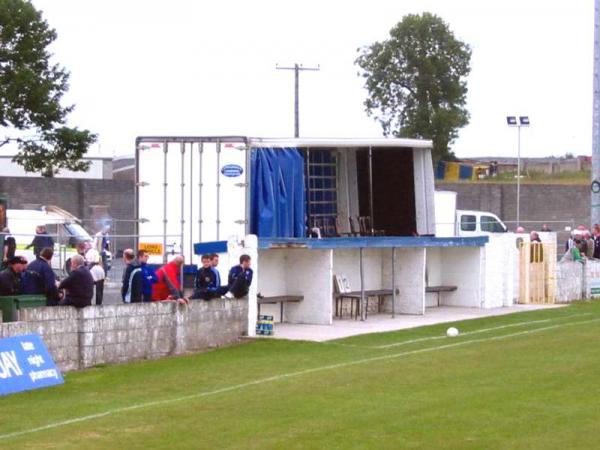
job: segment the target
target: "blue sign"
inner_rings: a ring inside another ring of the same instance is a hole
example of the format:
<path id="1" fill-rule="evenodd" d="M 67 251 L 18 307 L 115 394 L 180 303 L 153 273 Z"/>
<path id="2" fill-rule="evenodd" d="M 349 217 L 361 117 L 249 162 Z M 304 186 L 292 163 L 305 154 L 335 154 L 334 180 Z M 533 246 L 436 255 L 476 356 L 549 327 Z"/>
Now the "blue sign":
<path id="1" fill-rule="evenodd" d="M 224 176 L 229 177 L 236 177 L 240 176 L 243 172 L 243 168 L 241 166 L 234 164 L 229 164 L 222 167 L 221 172 Z"/>
<path id="2" fill-rule="evenodd" d="M 0 339 L 0 396 L 30 390 L 56 385 L 65 383 L 62 376 L 42 341 L 39 335 L 26 335 Z"/>

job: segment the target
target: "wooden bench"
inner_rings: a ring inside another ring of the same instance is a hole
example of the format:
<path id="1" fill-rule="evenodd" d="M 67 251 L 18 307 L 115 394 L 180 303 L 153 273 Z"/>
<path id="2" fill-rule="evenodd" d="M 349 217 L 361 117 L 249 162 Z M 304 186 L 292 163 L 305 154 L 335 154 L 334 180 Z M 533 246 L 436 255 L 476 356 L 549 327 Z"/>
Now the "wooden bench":
<path id="1" fill-rule="evenodd" d="M 442 285 L 438 286 L 427 286 L 426 289 L 426 293 L 437 293 L 437 305 L 439 308 L 440 304 L 440 293 L 443 292 L 452 292 L 457 290 L 457 286 L 445 285 Z"/>
<path id="2" fill-rule="evenodd" d="M 350 291 L 352 292 L 340 293 L 335 293 L 336 305 L 336 312 L 335 310 L 336 317 L 342 317 L 343 307 L 343 299 L 351 299 L 351 318 L 354 316 L 356 320 L 360 312 L 361 291 Z M 382 301 L 385 296 L 393 295 L 393 289 L 380 289 L 378 290 L 365 290 L 364 295 L 368 302 L 368 297 L 378 297 L 378 312 L 381 312 Z M 354 305 L 355 299 L 357 305 L 356 310 L 356 314 L 354 314 Z"/>
<path id="3" fill-rule="evenodd" d="M 262 315 L 260 311 L 262 304 L 275 304 L 280 303 L 280 322 L 283 322 L 284 308 L 284 303 L 297 303 L 303 300 L 303 296 L 299 295 L 284 295 L 280 296 L 257 297 L 258 311 L 258 316 Z"/>

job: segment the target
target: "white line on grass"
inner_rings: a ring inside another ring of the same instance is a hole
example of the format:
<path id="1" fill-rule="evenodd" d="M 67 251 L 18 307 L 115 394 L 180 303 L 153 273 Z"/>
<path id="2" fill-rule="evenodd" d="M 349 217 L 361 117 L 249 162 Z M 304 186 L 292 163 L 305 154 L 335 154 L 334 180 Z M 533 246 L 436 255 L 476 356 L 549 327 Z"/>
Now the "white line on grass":
<path id="1" fill-rule="evenodd" d="M 362 364 L 379 361 L 389 360 L 401 357 L 464 346 L 470 344 L 504 339 L 569 326 L 586 324 L 600 321 L 600 318 L 590 320 L 560 324 L 502 335 L 462 341 L 454 343 L 391 354 L 328 365 L 285 374 L 277 375 L 210 391 L 187 395 L 163 400 L 141 403 L 125 407 L 112 409 L 104 412 L 83 416 L 30 429 L 0 435 L 0 440 L 18 437 L 34 433 L 92 420 L 124 412 L 174 403 L 194 399 L 211 396 L 242 389 L 249 387 L 301 376 L 318 372 Z"/>
<path id="2" fill-rule="evenodd" d="M 389 348 L 433 340 L 445 339 L 447 335 L 439 335 L 433 336 L 412 339 L 383 345 L 363 345 L 349 344 L 334 342 L 322 342 L 322 344 L 356 348 L 373 349 L 384 349 Z M 580 313 L 553 318 L 527 321 L 493 327 L 486 328 L 460 333 L 461 336 L 465 336 L 503 329 L 534 324 L 551 322 L 563 319 L 575 317 L 588 316 L 593 313 Z"/>

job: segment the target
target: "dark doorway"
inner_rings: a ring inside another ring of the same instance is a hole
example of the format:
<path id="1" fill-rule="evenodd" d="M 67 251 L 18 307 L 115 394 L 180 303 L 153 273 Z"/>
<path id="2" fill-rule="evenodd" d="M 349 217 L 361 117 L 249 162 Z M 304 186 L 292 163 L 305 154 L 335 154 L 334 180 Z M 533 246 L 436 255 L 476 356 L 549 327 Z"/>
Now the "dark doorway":
<path id="1" fill-rule="evenodd" d="M 413 155 L 412 149 L 384 148 L 372 148 L 373 190 L 373 229 L 384 230 L 387 236 L 411 236 L 416 230 L 415 195 L 414 190 Z M 357 153 L 357 169 L 359 196 L 359 208 L 361 216 L 370 216 L 369 193 L 369 166 L 368 149 L 360 149 Z"/>

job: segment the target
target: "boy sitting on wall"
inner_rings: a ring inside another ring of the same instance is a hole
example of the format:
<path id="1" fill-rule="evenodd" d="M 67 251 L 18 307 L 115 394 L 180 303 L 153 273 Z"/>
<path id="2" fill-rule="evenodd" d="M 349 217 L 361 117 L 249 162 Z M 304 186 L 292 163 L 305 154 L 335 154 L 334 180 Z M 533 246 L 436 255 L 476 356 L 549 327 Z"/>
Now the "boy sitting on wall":
<path id="1" fill-rule="evenodd" d="M 229 273 L 228 281 L 229 290 L 224 296 L 228 298 L 240 298 L 248 295 L 250 285 L 252 281 L 253 273 L 252 269 L 250 268 L 251 262 L 251 257 L 245 254 L 240 256 L 240 264 L 232 267 Z"/>
<path id="2" fill-rule="evenodd" d="M 196 299 L 211 300 L 220 297 L 227 292 L 227 286 L 221 287 L 218 283 L 218 279 L 216 275 L 216 271 L 213 266 L 212 259 L 212 255 L 204 254 L 201 258 L 201 262 L 202 266 L 197 273 L 195 281 L 195 291 L 191 298 Z"/>

